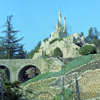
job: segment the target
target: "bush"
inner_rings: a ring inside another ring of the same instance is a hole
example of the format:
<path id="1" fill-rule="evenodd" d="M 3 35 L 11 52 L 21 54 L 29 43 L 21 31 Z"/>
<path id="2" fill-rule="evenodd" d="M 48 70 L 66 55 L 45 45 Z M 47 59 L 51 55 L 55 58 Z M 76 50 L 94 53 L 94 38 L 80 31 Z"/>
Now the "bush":
<path id="1" fill-rule="evenodd" d="M 35 52 L 34 53 L 34 49 L 30 51 L 27 55 L 26 59 L 32 59 L 33 56 Z"/>
<path id="2" fill-rule="evenodd" d="M 61 38 L 56 38 L 52 40 L 48 43 L 50 44 L 54 43 L 56 41 L 60 41 L 64 39 Z"/>
<path id="3" fill-rule="evenodd" d="M 30 59 L 35 55 L 33 54 L 38 53 L 41 45 L 41 41 L 39 41 L 36 47 L 30 51 L 27 55 L 26 59 Z"/>
<path id="4" fill-rule="evenodd" d="M 6 69 L 2 70 L 1 68 L 0 71 L 0 75 L 1 73 L 0 78 L 2 78 L 3 90 L 3 94 L 4 100 L 18 100 L 21 96 L 22 98 L 22 93 L 18 90 L 22 89 L 19 87 L 20 81 L 16 81 L 12 83 L 9 81 L 8 82 L 6 71 L 8 70 Z M 1 93 L 0 94 L 0 98 L 1 98 Z M 1 88 L 0 90 L 1 91 Z M 0 100 L 1 100 L 2 99 L 0 99 Z"/>
<path id="5" fill-rule="evenodd" d="M 48 41 L 49 38 L 45 38 L 43 41 L 45 42 Z"/>
<path id="6" fill-rule="evenodd" d="M 42 51 L 42 57 L 45 58 L 49 56 L 49 55 L 46 54 L 46 51 Z"/>
<path id="7" fill-rule="evenodd" d="M 69 89 L 64 88 L 64 100 L 72 100 L 73 98 L 73 92 Z M 61 92 L 57 94 L 52 100 L 61 100 L 62 96 L 62 93 Z"/>
<path id="8" fill-rule="evenodd" d="M 84 45 L 86 46 L 82 46 L 79 50 L 79 53 L 83 55 L 95 54 L 97 51 L 95 47 L 90 45 Z"/>
<path id="9" fill-rule="evenodd" d="M 53 57 L 57 57 L 58 56 L 63 57 L 63 54 L 61 50 L 57 47 L 58 48 L 54 49 L 53 53 L 50 55 Z"/>

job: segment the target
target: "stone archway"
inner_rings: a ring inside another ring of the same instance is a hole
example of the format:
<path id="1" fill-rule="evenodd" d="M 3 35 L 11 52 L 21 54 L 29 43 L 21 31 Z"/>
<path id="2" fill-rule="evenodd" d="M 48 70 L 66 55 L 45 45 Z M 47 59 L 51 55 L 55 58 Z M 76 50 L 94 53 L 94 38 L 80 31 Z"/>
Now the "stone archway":
<path id="1" fill-rule="evenodd" d="M 5 72 L 6 76 L 7 74 L 7 78 L 10 82 L 10 73 L 9 69 L 5 66 L 4 65 L 0 65 L 0 69 L 2 70 L 7 69 Z M 0 72 L 0 74 L 1 74 L 1 73 Z"/>
<path id="2" fill-rule="evenodd" d="M 21 82 L 27 81 L 27 80 L 32 78 L 42 73 L 40 71 L 36 66 L 32 65 L 26 65 L 28 66 L 24 66 L 19 72 L 18 76 L 18 80 L 23 81 Z M 31 75 L 30 73 L 31 71 Z M 33 75 L 32 73 L 33 71 Z"/>

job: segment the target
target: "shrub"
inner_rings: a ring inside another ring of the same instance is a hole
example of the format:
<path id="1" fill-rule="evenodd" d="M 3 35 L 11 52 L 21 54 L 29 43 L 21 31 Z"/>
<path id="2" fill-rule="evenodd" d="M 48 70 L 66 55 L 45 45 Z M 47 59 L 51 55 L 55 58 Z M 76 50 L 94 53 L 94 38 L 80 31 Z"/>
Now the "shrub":
<path id="1" fill-rule="evenodd" d="M 69 89 L 64 88 L 64 100 L 72 100 L 73 98 L 73 92 Z M 52 100 L 61 100 L 62 94 L 61 92 L 57 94 Z"/>
<path id="2" fill-rule="evenodd" d="M 36 54 L 37 52 L 38 54 L 40 47 L 36 47 L 34 51 Z"/>
<path id="3" fill-rule="evenodd" d="M 86 46 L 82 46 L 79 50 L 79 53 L 83 55 L 95 54 L 96 52 L 96 48 L 94 46 L 88 45 L 84 45 Z"/>
<path id="4" fill-rule="evenodd" d="M 1 68 L 0 71 L 0 75 L 1 73 L 0 78 L 2 78 L 3 90 L 3 94 L 4 100 L 18 100 L 21 96 L 22 98 L 22 92 L 21 94 L 19 90 L 21 89 L 20 88 L 19 86 L 20 82 L 21 81 L 16 81 L 12 83 L 9 81 L 8 82 L 6 71 L 8 70 L 6 69 L 2 70 Z M 0 94 L 0 99 L 1 97 L 1 93 Z M 0 90 L 1 91 L 1 88 Z"/>
<path id="5" fill-rule="evenodd" d="M 45 38 L 43 41 L 45 42 L 48 41 L 49 38 Z"/>
<path id="6" fill-rule="evenodd" d="M 48 57 L 48 54 L 47 56 L 46 51 L 42 51 L 42 56 L 43 58 Z"/>
<path id="7" fill-rule="evenodd" d="M 54 43 L 56 41 L 60 41 L 64 39 L 61 38 L 56 38 L 52 40 L 48 43 L 50 44 Z"/>
<path id="8" fill-rule="evenodd" d="M 51 55 L 53 57 L 57 57 L 58 56 L 63 57 L 63 54 L 61 50 L 57 47 L 56 47 Z"/>
<path id="9" fill-rule="evenodd" d="M 28 53 L 26 58 L 29 59 L 30 59 L 35 55 L 33 54 L 38 53 L 41 45 L 41 41 L 39 41 L 36 47 L 33 49 Z"/>
<path id="10" fill-rule="evenodd" d="M 27 55 L 26 59 L 31 59 L 33 56 L 35 52 L 34 53 L 35 50 L 34 49 L 30 51 Z"/>

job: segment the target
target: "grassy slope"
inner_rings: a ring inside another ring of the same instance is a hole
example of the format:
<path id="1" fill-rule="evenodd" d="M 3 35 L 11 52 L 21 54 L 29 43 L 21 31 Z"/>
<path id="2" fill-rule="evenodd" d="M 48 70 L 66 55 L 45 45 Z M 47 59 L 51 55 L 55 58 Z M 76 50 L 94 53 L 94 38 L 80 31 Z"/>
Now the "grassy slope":
<path id="1" fill-rule="evenodd" d="M 76 68 L 84 64 L 86 64 L 92 60 L 92 56 L 93 56 L 91 53 L 90 55 L 84 56 L 82 56 L 72 61 L 65 65 L 64 73 L 66 73 L 72 69 Z M 61 75 L 61 71 L 57 72 L 54 72 L 44 73 L 37 76 L 32 79 L 31 79 L 28 81 L 22 84 L 28 84 L 26 83 L 34 82 L 39 80 L 48 79 L 46 78 L 56 77 L 60 75 Z"/>
<path id="2" fill-rule="evenodd" d="M 65 73 L 71 70 L 70 70 L 78 67 L 84 64 L 87 64 L 89 62 L 100 58 L 100 54 L 97 55 L 92 55 L 92 54 L 86 56 L 82 56 L 68 63 L 68 64 L 66 64 L 64 72 Z M 41 74 L 34 78 L 29 80 L 29 81 L 27 81 L 26 83 L 23 83 L 24 86 L 25 84 L 31 83 L 31 82 L 34 82 L 39 80 L 47 79 L 51 77 L 57 77 L 58 76 L 61 75 L 61 71 L 57 72 L 44 73 L 44 74 Z M 58 95 L 57 95 L 55 100 L 59 100 L 58 98 L 60 98 L 62 96 L 58 94 Z M 67 95 L 73 95 L 71 94 L 70 90 L 67 90 L 65 89 L 65 91 L 67 91 L 68 92 Z M 61 94 L 61 93 L 60 93 Z M 60 96 L 60 97 L 59 96 Z M 69 99 L 70 100 L 70 99 Z"/>

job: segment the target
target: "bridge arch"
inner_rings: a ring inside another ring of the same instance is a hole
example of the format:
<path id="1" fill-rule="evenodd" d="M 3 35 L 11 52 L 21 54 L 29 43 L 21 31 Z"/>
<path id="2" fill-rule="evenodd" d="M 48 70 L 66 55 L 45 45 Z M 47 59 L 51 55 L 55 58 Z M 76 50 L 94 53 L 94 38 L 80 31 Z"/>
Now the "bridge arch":
<path id="1" fill-rule="evenodd" d="M 10 72 L 9 68 L 4 65 L 0 65 L 0 69 L 2 70 L 7 69 L 5 72 L 6 76 L 7 74 L 7 78 L 10 82 Z M 0 72 L 0 74 L 1 74 L 1 73 Z"/>
<path id="2" fill-rule="evenodd" d="M 22 82 L 29 79 L 34 77 L 42 73 L 40 71 L 36 66 L 32 65 L 26 65 L 20 69 L 18 75 L 18 80 L 22 81 Z M 30 75 L 30 71 L 31 73 L 33 70 L 33 74 Z"/>

